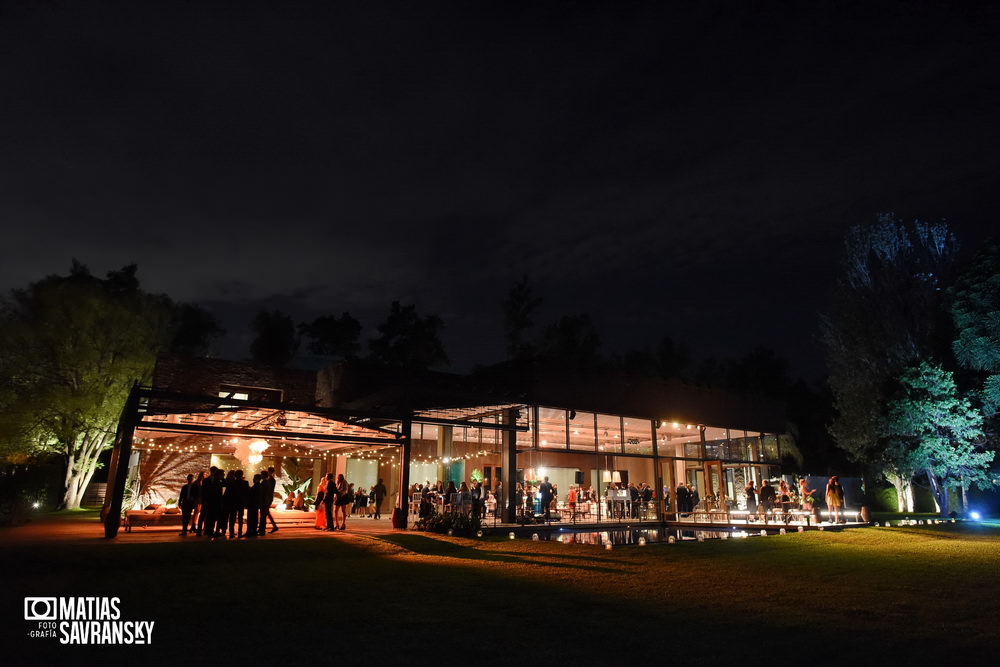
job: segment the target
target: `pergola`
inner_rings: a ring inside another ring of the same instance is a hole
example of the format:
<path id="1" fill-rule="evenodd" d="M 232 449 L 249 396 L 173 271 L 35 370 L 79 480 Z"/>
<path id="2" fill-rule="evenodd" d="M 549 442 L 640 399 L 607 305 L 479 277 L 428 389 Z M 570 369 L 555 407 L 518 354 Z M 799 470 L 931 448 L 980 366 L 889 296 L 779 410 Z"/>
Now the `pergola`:
<path id="1" fill-rule="evenodd" d="M 366 447 L 398 447 L 400 497 L 393 514 L 393 523 L 397 528 L 406 526 L 406 490 L 409 485 L 409 468 L 412 425 L 416 423 L 497 430 L 503 433 L 505 467 L 514 468 L 516 459 L 515 432 L 528 430 L 527 426 L 517 424 L 519 411 L 523 406 L 509 403 L 474 407 L 447 407 L 389 412 L 355 410 L 304 405 L 277 401 L 237 399 L 230 396 L 215 396 L 175 392 L 164 389 L 135 386 L 131 392 L 120 418 L 109 470 L 109 491 L 104 509 L 105 537 L 115 537 L 118 533 L 128 471 L 128 462 L 133 450 L 150 448 L 165 451 L 234 454 L 247 445 L 242 439 L 266 440 L 269 456 L 287 456 L 340 454 Z"/>

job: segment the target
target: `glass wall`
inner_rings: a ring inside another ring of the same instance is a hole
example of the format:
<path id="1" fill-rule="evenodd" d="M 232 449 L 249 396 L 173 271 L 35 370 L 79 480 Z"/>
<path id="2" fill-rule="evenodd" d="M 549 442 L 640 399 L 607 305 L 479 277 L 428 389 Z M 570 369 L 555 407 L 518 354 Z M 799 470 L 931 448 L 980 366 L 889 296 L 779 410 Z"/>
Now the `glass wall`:
<path id="1" fill-rule="evenodd" d="M 658 455 L 663 456 L 683 458 L 689 456 L 696 458 L 702 458 L 701 451 L 701 433 L 699 428 L 695 425 L 662 421 L 657 425 L 656 434 Z"/>
<path id="2" fill-rule="evenodd" d="M 594 452 L 596 445 L 596 417 L 595 413 L 570 411 L 569 416 L 569 445 L 571 449 L 581 451 Z"/>
<path id="3" fill-rule="evenodd" d="M 521 415 L 517 423 L 522 426 L 528 426 L 529 430 L 522 432 L 520 431 L 516 432 L 516 445 L 518 450 L 534 448 L 536 441 L 535 437 L 536 431 L 533 415 L 533 409 L 529 408 L 524 408 L 520 410 Z"/>
<path id="4" fill-rule="evenodd" d="M 567 448 L 567 411 L 549 408 L 538 408 L 538 428 L 539 438 L 538 445 L 540 449 L 554 449 L 563 450 Z"/>
<path id="5" fill-rule="evenodd" d="M 777 437 L 774 435 L 767 435 L 761 434 L 761 439 L 764 461 L 778 463 L 780 460 Z"/>
<path id="6" fill-rule="evenodd" d="M 653 441 L 653 424 L 651 420 L 647 420 L 625 417 L 622 421 L 623 430 L 624 450 L 625 454 L 648 455 L 654 454 Z"/>
<path id="7" fill-rule="evenodd" d="M 709 460 L 713 460 L 730 459 L 730 444 L 728 430 L 724 428 L 712 427 L 704 427 L 705 445 L 705 458 Z"/>
<path id="8" fill-rule="evenodd" d="M 579 510 L 575 512 L 566 505 L 569 488 L 588 489 L 593 486 L 597 498 L 587 512 L 586 520 L 608 521 L 606 490 L 614 482 L 629 496 L 625 502 L 624 518 L 652 519 L 659 516 L 661 502 L 669 520 L 676 511 L 676 490 L 679 484 L 689 484 L 696 489 L 703 507 L 726 507 L 743 510 L 746 502 L 745 485 L 750 478 L 758 482 L 778 461 L 779 445 L 777 436 L 722 427 L 645 419 L 541 406 L 522 407 L 518 424 L 530 427 L 527 432 L 517 434 L 517 475 L 522 479 L 537 480 L 546 475 L 559 487 L 558 509 L 561 517 L 584 521 Z M 481 476 L 487 486 L 497 480 L 504 467 L 501 432 L 490 429 L 414 425 L 411 482 L 455 479 L 456 483 Z M 649 487 L 652 503 L 632 503 L 628 486 Z M 367 487 L 374 483 L 369 479 L 378 472 L 351 468 L 350 473 L 355 482 Z M 622 512 L 616 510 L 613 520 L 622 520 Z M 488 418 L 499 422 L 499 415 Z M 633 518 L 633 505 L 638 507 Z"/>
<path id="9" fill-rule="evenodd" d="M 598 452 L 614 453 L 622 452 L 622 421 L 621 417 L 617 416 L 597 414 L 597 432 Z"/>

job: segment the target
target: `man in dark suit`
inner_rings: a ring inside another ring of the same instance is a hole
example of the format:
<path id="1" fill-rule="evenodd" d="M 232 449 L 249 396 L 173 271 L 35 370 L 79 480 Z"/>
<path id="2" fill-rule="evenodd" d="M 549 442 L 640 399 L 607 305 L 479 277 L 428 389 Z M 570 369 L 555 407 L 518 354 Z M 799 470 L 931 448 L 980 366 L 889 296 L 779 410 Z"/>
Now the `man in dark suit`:
<path id="1" fill-rule="evenodd" d="M 758 496 L 760 511 L 766 521 L 767 515 L 772 509 L 774 505 L 776 497 L 775 489 L 769 484 L 769 480 L 764 479 L 760 488 Z"/>
<path id="2" fill-rule="evenodd" d="M 374 519 L 379 519 L 381 515 L 380 510 L 382 502 L 387 494 L 387 490 L 382 478 L 379 478 L 376 486 L 372 490 L 374 505 Z"/>
<path id="3" fill-rule="evenodd" d="M 222 515 L 223 481 L 222 476 L 224 471 L 212 465 L 209 475 L 202 481 L 202 511 L 199 520 L 199 528 L 203 537 L 214 538 L 223 531 L 222 527 L 224 522 Z"/>
<path id="4" fill-rule="evenodd" d="M 262 491 L 261 474 L 259 473 L 253 475 L 253 485 L 248 489 L 247 502 L 247 525 L 245 535 L 248 538 L 256 538 L 258 533 Z"/>
<path id="5" fill-rule="evenodd" d="M 243 477 L 243 470 L 236 470 L 233 475 L 233 479 L 228 482 L 224 497 L 224 504 L 227 508 L 228 532 L 230 539 L 244 537 L 244 516 L 249 494 L 249 484 Z M 234 532 L 238 525 L 238 534 Z"/>
<path id="6" fill-rule="evenodd" d="M 687 487 L 683 482 L 677 486 L 676 494 L 677 512 L 685 514 L 691 511 L 690 493 Z"/>
<path id="7" fill-rule="evenodd" d="M 193 474 L 187 474 L 187 482 L 181 489 L 179 494 L 178 503 L 181 509 L 182 517 L 182 530 L 180 535 L 185 536 L 187 533 L 192 513 L 197 504 L 197 497 L 193 488 L 195 487 Z"/>
<path id="8" fill-rule="evenodd" d="M 261 485 L 262 496 L 260 500 L 260 517 L 258 531 L 258 535 L 266 535 L 267 520 L 270 520 L 272 527 L 270 531 L 272 533 L 278 530 L 276 523 L 270 511 L 274 496 L 276 481 L 273 466 L 261 473 L 262 479 Z"/>
<path id="9" fill-rule="evenodd" d="M 550 510 L 549 506 L 553 497 L 553 489 L 552 484 L 549 483 L 549 477 L 546 476 L 539 488 L 541 506 L 541 510 L 547 521 L 550 515 Z"/>
<path id="10" fill-rule="evenodd" d="M 336 487 L 334 483 L 334 473 L 328 473 L 326 478 L 327 480 L 327 489 L 323 500 L 326 523 L 325 531 L 334 531 L 335 529 L 333 510 L 334 504 L 337 498 Z"/>
<path id="11" fill-rule="evenodd" d="M 634 483 L 629 482 L 628 487 L 630 507 L 630 518 L 634 519 L 638 518 L 639 503 L 640 495 L 639 490 Z"/>

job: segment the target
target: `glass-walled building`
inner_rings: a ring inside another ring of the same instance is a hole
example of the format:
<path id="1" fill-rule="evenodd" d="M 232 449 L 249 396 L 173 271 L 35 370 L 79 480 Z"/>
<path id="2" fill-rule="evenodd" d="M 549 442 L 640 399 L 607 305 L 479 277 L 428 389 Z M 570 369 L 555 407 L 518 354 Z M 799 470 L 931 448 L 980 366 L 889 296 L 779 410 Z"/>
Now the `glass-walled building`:
<path id="1" fill-rule="evenodd" d="M 547 477 L 556 489 L 555 516 L 571 521 L 674 520 L 679 512 L 677 490 L 682 484 L 694 491 L 703 509 L 746 509 L 746 482 L 777 478 L 780 472 L 779 438 L 785 424 L 780 406 L 736 397 L 704 387 L 663 380 L 553 378 L 535 373 L 501 378 L 420 373 L 376 372 L 340 364 L 319 371 L 287 370 L 219 360 L 161 358 L 154 375 L 156 401 L 132 414 L 135 457 L 122 459 L 152 497 L 174 498 L 185 473 L 207 469 L 209 465 L 251 473 L 274 465 L 283 483 L 314 495 L 324 474 L 341 472 L 360 489 L 370 489 L 383 479 L 392 503 L 403 509 L 417 485 L 478 484 L 491 495 L 493 520 L 513 521 L 519 512 L 530 512 L 541 482 Z M 246 451 L 246 442 L 263 446 L 256 459 Z"/>
<path id="2" fill-rule="evenodd" d="M 780 456 L 778 434 L 737 428 L 542 405 L 521 404 L 502 408 L 491 406 L 463 408 L 468 418 L 490 424 L 502 424 L 504 412 L 516 411 L 516 422 L 525 429 L 510 438 L 517 449 L 513 466 L 507 463 L 503 433 L 487 428 L 457 428 L 428 424 L 414 425 L 409 479 L 412 485 L 483 482 L 484 488 L 497 494 L 500 508 L 509 500 L 510 487 L 531 494 L 546 477 L 556 488 L 556 507 L 563 519 L 600 521 L 623 519 L 609 500 L 617 496 L 629 507 L 626 518 L 671 520 L 678 511 L 676 488 L 684 483 L 697 492 L 701 506 L 707 509 L 746 509 L 746 482 L 775 478 L 779 475 Z M 422 412 L 430 416 L 447 414 L 447 407 Z M 636 493 L 644 497 L 639 510 L 632 510 Z"/>

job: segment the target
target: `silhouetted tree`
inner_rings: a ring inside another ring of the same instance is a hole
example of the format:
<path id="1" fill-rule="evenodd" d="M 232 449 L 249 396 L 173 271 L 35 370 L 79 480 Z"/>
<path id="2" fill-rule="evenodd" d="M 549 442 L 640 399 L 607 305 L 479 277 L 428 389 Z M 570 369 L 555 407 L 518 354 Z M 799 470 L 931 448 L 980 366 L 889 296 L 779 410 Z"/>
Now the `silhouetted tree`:
<path id="1" fill-rule="evenodd" d="M 377 327 L 380 337 L 369 340 L 370 358 L 375 361 L 390 366 L 421 369 L 447 365 L 449 362 L 439 335 L 444 326 L 443 321 L 436 315 L 421 316 L 417 313 L 414 305 L 402 306 L 395 300 L 385 321 Z"/>
<path id="2" fill-rule="evenodd" d="M 320 355 L 337 356 L 345 358 L 356 358 L 360 351 L 360 343 L 361 323 L 345 311 L 340 317 L 330 315 L 322 316 L 309 323 L 304 323 L 299 326 L 300 333 L 309 340 L 308 345 L 309 352 Z"/>
<path id="3" fill-rule="evenodd" d="M 538 345 L 537 355 L 540 360 L 553 365 L 581 370 L 599 367 L 603 362 L 600 352 L 601 343 L 600 338 L 588 314 L 579 315 L 564 315 L 559 320 L 545 328 Z"/>
<path id="4" fill-rule="evenodd" d="M 299 342 L 296 333 L 296 329 L 291 317 L 277 310 L 267 311 L 261 310 L 250 324 L 255 336 L 250 347 L 251 357 L 256 362 L 280 365 L 288 363 L 295 355 L 298 349 Z"/>
<path id="5" fill-rule="evenodd" d="M 982 401 L 985 415 L 995 417 L 1000 409 L 1000 245 L 990 241 L 975 257 L 970 267 L 956 282 L 951 291 L 953 301 L 951 310 L 956 332 L 956 339 L 953 343 L 953 350 L 957 361 L 963 366 L 979 374 L 982 382 Z"/>
<path id="6" fill-rule="evenodd" d="M 647 377 L 654 377 L 682 379 L 686 377 L 691 361 L 690 353 L 686 345 L 676 342 L 671 338 L 665 335 L 660 341 L 653 352 L 648 348 L 633 349 L 626 352 L 618 363 L 623 371 L 632 375 Z"/>
<path id="7" fill-rule="evenodd" d="M 534 325 L 534 316 L 544 299 L 536 296 L 526 274 L 512 286 L 502 304 L 504 319 L 504 329 L 508 358 L 513 359 L 531 357 L 534 351 L 534 346 L 525 338 L 526 334 Z"/>
<path id="8" fill-rule="evenodd" d="M 722 385 L 736 393 L 762 395 L 783 398 L 789 394 L 791 383 L 788 373 L 788 361 L 778 357 L 774 351 L 763 347 L 757 347 L 742 358 L 725 362 L 722 368 Z"/>
<path id="9" fill-rule="evenodd" d="M 194 356 L 207 356 L 211 349 L 212 341 L 220 336 L 224 335 L 225 331 L 214 316 L 202 307 L 190 304 L 181 304 L 176 311 L 174 319 L 174 331 L 169 347 L 171 351 L 180 354 Z"/>

